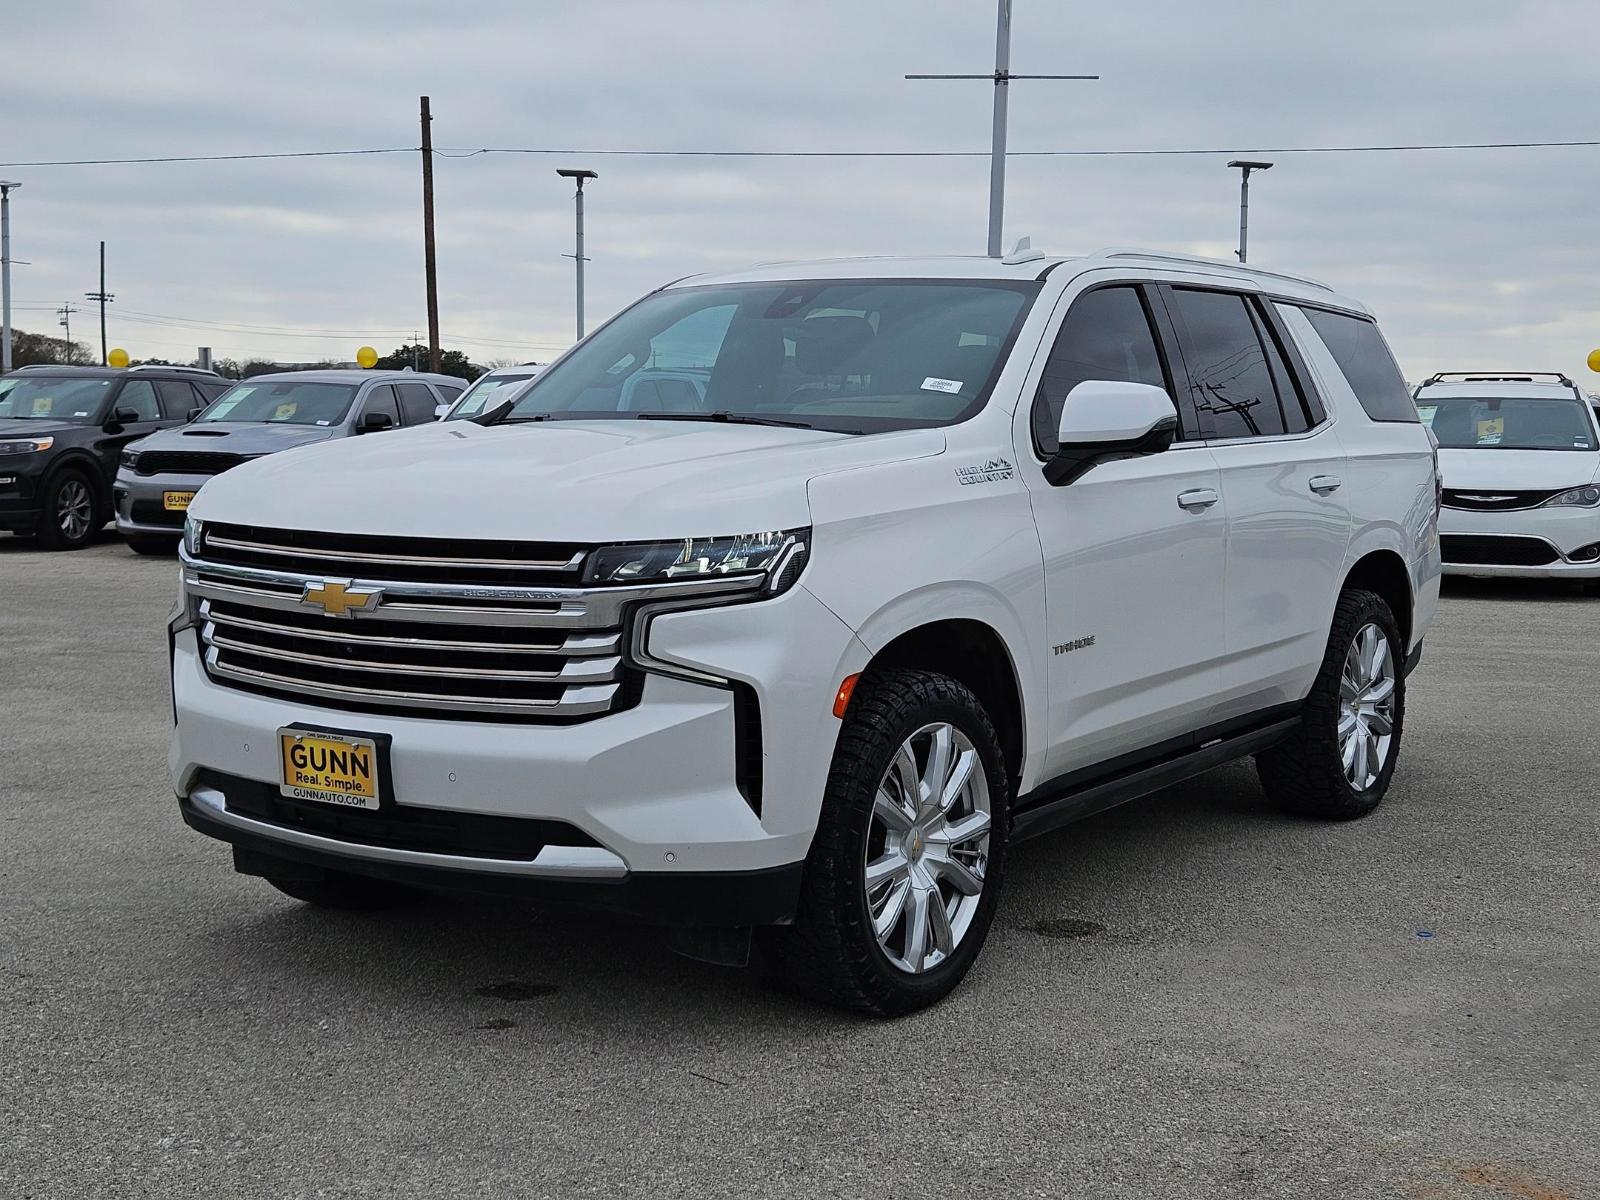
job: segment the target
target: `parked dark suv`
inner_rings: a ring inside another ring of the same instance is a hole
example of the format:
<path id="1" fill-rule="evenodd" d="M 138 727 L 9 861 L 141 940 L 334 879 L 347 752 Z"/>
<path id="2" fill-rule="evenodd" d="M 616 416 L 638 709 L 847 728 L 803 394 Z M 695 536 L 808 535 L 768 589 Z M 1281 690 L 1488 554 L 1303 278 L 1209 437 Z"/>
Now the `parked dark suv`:
<path id="1" fill-rule="evenodd" d="M 136 367 L 124 370 L 96 367 L 35 366 L 21 368 L 0 378 L 0 529 L 37 537 L 42 548 L 58 550 L 82 548 L 113 515 L 112 486 L 121 450 L 126 444 L 162 429 L 181 425 L 230 385 L 213 372 L 177 367 Z"/>

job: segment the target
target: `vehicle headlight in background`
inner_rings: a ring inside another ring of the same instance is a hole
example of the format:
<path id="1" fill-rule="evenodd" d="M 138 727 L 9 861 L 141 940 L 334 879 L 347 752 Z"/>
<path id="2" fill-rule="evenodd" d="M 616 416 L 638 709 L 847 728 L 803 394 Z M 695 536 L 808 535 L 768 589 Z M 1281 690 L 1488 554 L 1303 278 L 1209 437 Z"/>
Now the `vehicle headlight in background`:
<path id="1" fill-rule="evenodd" d="M 0 455 L 36 453 L 50 450 L 54 444 L 54 437 L 41 437 L 6 440 L 0 440 Z"/>
<path id="2" fill-rule="evenodd" d="M 123 450 L 119 457 L 119 465 L 132 470 L 136 470 L 139 458 L 138 452 L 133 450 Z"/>
<path id="3" fill-rule="evenodd" d="M 1586 486 L 1569 489 L 1543 502 L 1540 507 L 1560 507 L 1564 506 L 1591 507 L 1600 506 L 1600 488 L 1592 484 Z"/>
<path id="4" fill-rule="evenodd" d="M 810 529 L 799 529 L 714 537 L 603 546 L 591 554 L 585 575 L 586 583 L 621 585 L 746 576 L 766 576 L 765 590 L 774 595 L 790 587 L 801 573 L 808 551 Z"/>
<path id="5" fill-rule="evenodd" d="M 202 522 L 192 516 L 186 516 L 183 537 L 183 544 L 185 552 L 191 557 L 197 557 L 201 554 L 203 534 Z"/>

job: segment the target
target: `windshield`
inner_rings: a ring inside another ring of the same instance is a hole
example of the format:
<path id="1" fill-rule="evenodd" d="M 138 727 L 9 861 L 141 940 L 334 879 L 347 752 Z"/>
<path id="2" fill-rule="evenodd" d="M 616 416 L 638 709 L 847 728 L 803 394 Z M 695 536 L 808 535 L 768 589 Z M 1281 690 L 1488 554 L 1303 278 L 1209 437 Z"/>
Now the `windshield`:
<path id="1" fill-rule="evenodd" d="M 582 417 L 695 419 L 719 414 L 854 433 L 945 425 L 964 419 L 980 409 L 1038 285 L 1032 282 L 978 281 L 811 281 L 676 288 L 654 293 L 618 316 L 544 373 L 510 411 L 508 419 Z"/>
<path id="2" fill-rule="evenodd" d="M 521 387 L 538 374 L 537 370 L 531 369 L 525 372 L 481 377 L 468 388 L 451 411 L 448 419 L 459 419 L 475 416 L 507 394 Z"/>
<path id="3" fill-rule="evenodd" d="M 242 382 L 225 392 L 195 419 L 199 422 L 252 422 L 328 426 L 339 423 L 343 418 L 357 389 L 357 385 L 302 381 L 275 381 L 271 382 Z"/>
<path id="4" fill-rule="evenodd" d="M 96 422 L 102 404 L 114 380 L 109 378 L 92 379 L 42 376 L 0 378 L 0 418 L 36 418 L 87 424 Z"/>
<path id="5" fill-rule="evenodd" d="M 1430 427 L 1442 448 L 1578 450 L 1596 450 L 1596 438 L 1587 405 L 1575 395 L 1541 397 L 1421 397 L 1415 402 L 1422 422 Z"/>

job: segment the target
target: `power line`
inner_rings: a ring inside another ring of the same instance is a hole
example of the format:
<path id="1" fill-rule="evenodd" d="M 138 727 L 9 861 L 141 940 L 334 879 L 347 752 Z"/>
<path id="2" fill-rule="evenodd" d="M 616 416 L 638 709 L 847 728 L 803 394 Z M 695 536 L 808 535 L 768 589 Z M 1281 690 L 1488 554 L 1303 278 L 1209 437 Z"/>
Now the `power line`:
<path id="1" fill-rule="evenodd" d="M 1525 141 L 1373 144 L 1262 147 L 1234 146 L 1196 148 L 1006 150 L 1007 157 L 1145 157 L 1376 153 L 1583 148 L 1600 147 L 1600 140 Z M 990 150 L 764 150 L 602 149 L 523 147 L 433 148 L 436 157 L 463 159 L 497 154 L 550 156 L 728 158 L 740 159 L 793 158 L 990 158 Z M 420 147 L 388 147 L 344 150 L 64 160 L 39 160 L 0 163 L 0 168 L 130 165 L 291 159 L 420 153 Z"/>

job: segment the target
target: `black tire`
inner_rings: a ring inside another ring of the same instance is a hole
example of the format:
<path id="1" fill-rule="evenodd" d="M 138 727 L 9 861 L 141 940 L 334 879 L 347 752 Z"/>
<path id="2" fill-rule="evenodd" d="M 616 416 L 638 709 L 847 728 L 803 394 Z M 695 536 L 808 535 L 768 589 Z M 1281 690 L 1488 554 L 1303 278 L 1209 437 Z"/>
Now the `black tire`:
<path id="1" fill-rule="evenodd" d="M 152 535 L 137 535 L 129 534 L 123 536 L 127 546 L 136 554 L 144 556 L 175 556 L 179 540 L 175 537 L 164 537 Z"/>
<path id="2" fill-rule="evenodd" d="M 794 925 L 761 930 L 763 959 L 774 982 L 825 1003 L 882 1016 L 902 1015 L 935 1003 L 956 987 L 974 962 L 987 935 L 1000 894 L 1010 823 L 1010 783 L 997 733 L 978 698 L 962 683 L 933 671 L 893 669 L 863 678 L 850 703 L 835 751 L 815 837 L 806 864 L 799 907 Z M 875 797 L 893 756 L 915 732 L 934 722 L 947 723 L 966 737 L 976 752 L 987 787 L 990 816 L 989 841 L 979 900 L 964 934 L 940 962 L 916 975 L 892 963 L 873 930 L 864 877 Z"/>
<path id="3" fill-rule="evenodd" d="M 1395 618 L 1387 603 L 1374 593 L 1356 588 L 1342 592 L 1336 607 L 1325 657 L 1304 707 L 1301 726 L 1290 739 L 1256 756 L 1257 774 L 1268 797 L 1286 811 L 1319 819 L 1348 820 L 1365 816 L 1376 809 L 1386 793 L 1400 753 L 1405 709 L 1404 647 Z M 1338 733 L 1343 708 L 1340 687 L 1346 657 L 1357 634 L 1368 625 L 1376 625 L 1387 642 L 1394 673 L 1390 742 L 1387 757 L 1374 780 L 1359 790 L 1346 775 Z"/>
<path id="4" fill-rule="evenodd" d="M 282 893 L 316 907 L 346 910 L 369 911 L 397 907 L 418 901 L 425 893 L 407 886 L 367 876 L 329 870 L 317 878 L 267 876 L 265 880 Z"/>
<path id="5" fill-rule="evenodd" d="M 52 551 L 75 550 L 88 545 L 104 522 L 94 483 L 85 473 L 73 467 L 59 472 L 50 479 L 45 488 L 37 530 L 40 548 Z M 85 497 L 88 505 L 87 518 L 81 522 L 77 518 Z"/>

